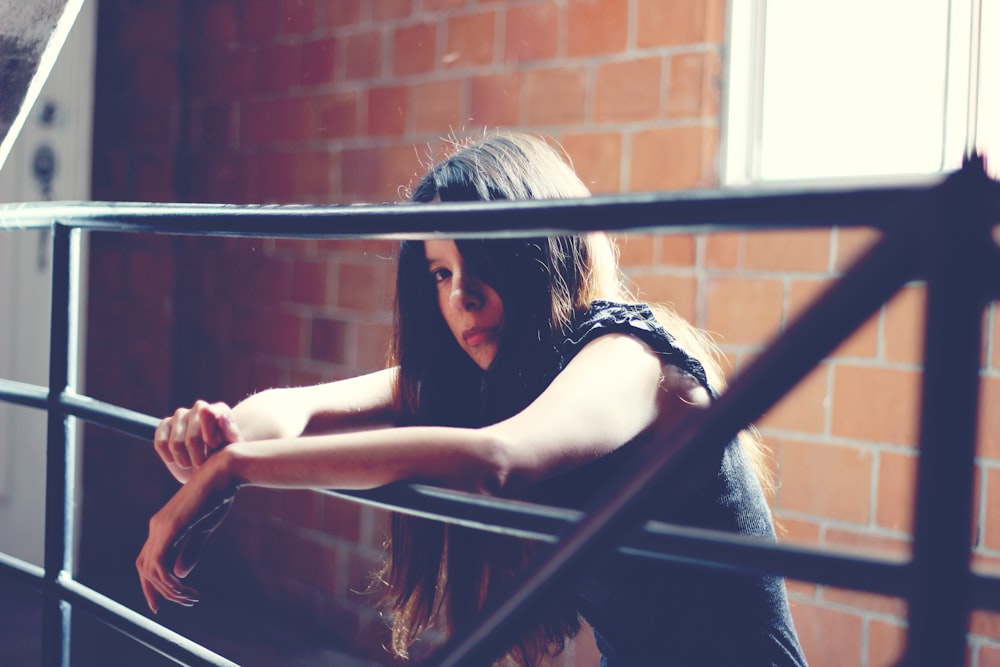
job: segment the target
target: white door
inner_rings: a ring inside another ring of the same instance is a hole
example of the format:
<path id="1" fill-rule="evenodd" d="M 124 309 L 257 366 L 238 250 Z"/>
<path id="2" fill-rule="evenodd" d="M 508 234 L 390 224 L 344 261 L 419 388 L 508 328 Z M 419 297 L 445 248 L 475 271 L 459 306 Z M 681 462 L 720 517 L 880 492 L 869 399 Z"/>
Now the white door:
<path id="1" fill-rule="evenodd" d="M 90 183 L 94 65 L 96 41 L 96 0 L 86 0 L 42 91 L 0 171 L 0 202 L 90 199 Z M 0 377 L 41 385 L 48 383 L 50 243 L 47 232 L 29 231 L 0 232 Z M 43 563 L 45 486 L 44 482 L 46 421 L 43 411 L 0 403 L 0 551 L 39 565 Z M 87 275 L 82 268 L 79 280 Z"/>

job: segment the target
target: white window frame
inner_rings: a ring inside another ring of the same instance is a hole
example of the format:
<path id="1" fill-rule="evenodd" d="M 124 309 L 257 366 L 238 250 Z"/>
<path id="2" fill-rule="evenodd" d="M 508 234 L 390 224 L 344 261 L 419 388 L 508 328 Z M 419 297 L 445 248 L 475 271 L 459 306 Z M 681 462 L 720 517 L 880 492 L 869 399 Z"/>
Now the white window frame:
<path id="1" fill-rule="evenodd" d="M 742 186 L 774 182 L 761 175 L 764 104 L 766 0 L 730 0 L 727 15 L 727 46 L 720 179 L 724 186 Z M 959 166 L 964 155 L 977 146 L 985 148 L 977 135 L 980 129 L 980 86 L 985 79 L 981 74 L 981 58 L 985 46 L 982 37 L 982 20 L 985 1 L 991 13 L 988 28 L 995 42 L 1000 41 L 1000 8 L 992 5 L 998 0 L 949 0 L 949 16 L 944 120 L 940 170 L 950 170 Z M 1000 161 L 1000 145 L 995 145 L 991 171 L 996 175 Z M 990 127 L 990 136 L 993 143 L 1000 143 L 1000 128 Z M 1000 79 L 1000 70 L 990 70 L 998 73 L 990 75 Z M 843 182 L 841 177 L 834 179 L 815 179 Z M 1000 124 L 1000 112 L 997 119 L 991 122 Z"/>

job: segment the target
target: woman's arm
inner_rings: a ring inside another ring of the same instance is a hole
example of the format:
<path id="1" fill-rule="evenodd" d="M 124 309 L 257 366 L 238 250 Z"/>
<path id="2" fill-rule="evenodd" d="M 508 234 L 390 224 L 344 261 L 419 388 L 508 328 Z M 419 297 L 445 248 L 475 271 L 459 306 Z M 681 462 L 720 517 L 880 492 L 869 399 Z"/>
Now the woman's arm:
<path id="1" fill-rule="evenodd" d="M 490 492 L 505 492 L 590 461 L 648 433 L 662 434 L 692 405 L 707 405 L 708 395 L 690 376 L 662 364 L 645 344 L 625 334 L 609 334 L 587 344 L 533 403 L 512 418 L 484 428 L 412 427 L 235 443 L 213 455 L 150 522 L 150 534 L 137 562 L 146 599 L 155 611 L 158 596 L 183 604 L 193 603 L 196 593 L 179 581 L 195 560 L 183 547 L 188 535 L 196 533 L 196 524 L 244 485 L 289 488 L 371 488 L 402 480 L 419 480 L 460 488 Z"/>
<path id="2" fill-rule="evenodd" d="M 168 469 L 181 483 L 187 482 L 193 469 L 203 464 L 214 451 L 228 444 L 245 440 L 288 439 L 307 433 L 359 430 L 390 425 L 392 420 L 393 392 L 397 369 L 391 368 L 353 378 L 314 386 L 270 389 L 251 396 L 232 408 L 226 404 L 198 401 L 190 408 L 180 408 L 158 425 L 154 437 L 154 447 Z"/>

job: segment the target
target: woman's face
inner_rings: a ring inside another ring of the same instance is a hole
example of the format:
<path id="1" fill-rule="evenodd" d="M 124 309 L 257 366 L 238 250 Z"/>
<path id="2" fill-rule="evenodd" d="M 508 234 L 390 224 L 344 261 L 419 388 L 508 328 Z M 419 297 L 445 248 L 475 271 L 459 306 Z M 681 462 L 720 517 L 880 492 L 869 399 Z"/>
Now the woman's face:
<path id="1" fill-rule="evenodd" d="M 431 240 L 424 243 L 429 275 L 436 285 L 439 307 L 444 319 L 459 345 L 479 367 L 485 370 L 491 365 L 497 353 L 500 333 L 503 322 L 503 304 L 497 292 L 473 273 L 467 270 L 464 260 L 453 240 Z"/>

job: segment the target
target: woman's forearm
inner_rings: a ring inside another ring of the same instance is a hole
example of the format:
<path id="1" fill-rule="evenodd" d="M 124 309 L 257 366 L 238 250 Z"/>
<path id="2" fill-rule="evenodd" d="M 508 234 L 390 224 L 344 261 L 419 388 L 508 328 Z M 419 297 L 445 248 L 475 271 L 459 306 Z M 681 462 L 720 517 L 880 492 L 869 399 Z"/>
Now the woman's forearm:
<path id="1" fill-rule="evenodd" d="M 225 456 L 224 467 L 237 486 L 249 485 L 279 488 L 316 488 L 365 489 L 405 480 L 423 481 L 476 491 L 495 493 L 503 487 L 510 469 L 501 443 L 484 430 L 438 427 L 406 427 L 382 429 L 363 432 L 235 443 L 217 455 Z"/>
<path id="2" fill-rule="evenodd" d="M 366 429 L 391 424 L 392 415 L 393 385 L 395 381 L 395 368 L 344 380 L 314 386 L 268 389 L 252 395 L 233 408 L 233 416 L 244 439 L 250 441 L 291 438 L 310 433 L 327 433 Z"/>

